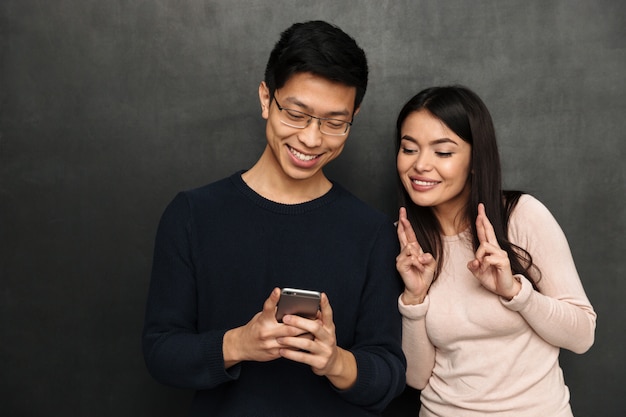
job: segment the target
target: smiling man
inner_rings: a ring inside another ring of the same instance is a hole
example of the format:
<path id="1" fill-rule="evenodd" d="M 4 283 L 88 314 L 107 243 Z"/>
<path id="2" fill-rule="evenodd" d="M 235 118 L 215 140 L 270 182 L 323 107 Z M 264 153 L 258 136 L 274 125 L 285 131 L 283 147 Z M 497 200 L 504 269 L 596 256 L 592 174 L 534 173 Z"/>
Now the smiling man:
<path id="1" fill-rule="evenodd" d="M 296 23 L 285 31 L 271 53 L 259 91 L 262 118 L 266 119 L 267 146 L 253 167 L 204 187 L 179 193 L 164 211 L 156 237 L 154 260 L 143 335 L 143 349 L 147 367 L 154 378 L 165 384 L 196 390 L 190 416 L 378 416 L 390 401 L 404 389 L 406 364 L 401 348 L 401 321 L 396 303 L 402 287 L 394 265 L 398 247 L 393 222 L 326 177 L 322 169 L 342 152 L 367 87 L 368 70 L 365 54 L 355 41 L 340 29 L 323 21 Z M 321 292 L 320 308 L 314 320 L 290 314 L 277 322 L 276 311 L 283 287 L 293 287 Z"/>

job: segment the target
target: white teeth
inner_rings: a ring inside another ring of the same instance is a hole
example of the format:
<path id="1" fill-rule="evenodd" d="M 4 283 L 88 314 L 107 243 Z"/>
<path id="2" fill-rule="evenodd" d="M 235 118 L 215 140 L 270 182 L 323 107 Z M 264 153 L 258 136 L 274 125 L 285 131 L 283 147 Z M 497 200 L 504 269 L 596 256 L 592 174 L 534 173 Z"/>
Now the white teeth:
<path id="1" fill-rule="evenodd" d="M 289 148 L 290 152 L 299 159 L 303 161 L 309 161 L 314 159 L 317 158 L 317 155 L 308 155 L 301 153 L 290 147 Z"/>
<path id="2" fill-rule="evenodd" d="M 437 184 L 437 182 L 433 181 L 428 181 L 412 180 L 413 183 L 417 185 L 424 186 L 432 186 Z"/>

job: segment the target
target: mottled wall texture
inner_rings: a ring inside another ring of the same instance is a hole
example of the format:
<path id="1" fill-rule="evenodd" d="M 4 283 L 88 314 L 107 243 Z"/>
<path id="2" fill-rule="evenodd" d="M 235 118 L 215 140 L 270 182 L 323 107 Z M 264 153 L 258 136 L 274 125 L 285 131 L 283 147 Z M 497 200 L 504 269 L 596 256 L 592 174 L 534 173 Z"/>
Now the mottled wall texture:
<path id="1" fill-rule="evenodd" d="M 178 190 L 195 187 L 248 167 L 258 158 L 265 142 L 257 92 L 268 54 L 281 31 L 296 21 L 319 19 L 331 21 L 353 35 L 369 55 L 371 83 L 343 154 L 326 173 L 378 208 L 395 217 L 396 201 L 393 132 L 396 113 L 410 96 L 429 85 L 458 83 L 474 88 L 492 111 L 500 143 L 505 186 L 531 192 L 548 206 L 566 233 L 584 285 L 599 316 L 595 347 L 582 356 L 563 351 L 562 364 L 576 416 L 621 416 L 625 409 L 626 279 L 624 245 L 626 210 L 626 3 L 615 0 L 370 0 L 297 2 L 286 0 L 6 0 L 0 1 L 0 364 L 0 413 L 6 416 L 185 416 L 191 393 L 159 385 L 147 375 L 139 345 L 156 225 L 165 206 Z M 408 393 L 387 415 L 416 415 L 416 393 Z"/>

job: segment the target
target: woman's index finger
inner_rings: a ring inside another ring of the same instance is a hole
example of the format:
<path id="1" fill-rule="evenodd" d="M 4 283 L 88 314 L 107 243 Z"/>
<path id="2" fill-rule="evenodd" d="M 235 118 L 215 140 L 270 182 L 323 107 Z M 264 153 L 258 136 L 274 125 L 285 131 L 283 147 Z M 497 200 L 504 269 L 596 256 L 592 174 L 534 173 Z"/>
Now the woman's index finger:
<path id="1" fill-rule="evenodd" d="M 407 216 L 406 209 L 402 206 L 400 210 L 399 223 L 402 227 L 402 232 L 404 235 L 405 242 L 400 242 L 404 245 L 417 242 L 416 234 L 415 233 L 409 220 Z"/>
<path id="2" fill-rule="evenodd" d="M 478 209 L 479 218 L 481 218 L 481 224 L 477 225 L 477 229 L 479 241 L 485 241 L 494 245 L 498 245 L 497 237 L 496 236 L 495 231 L 487 216 L 484 204 L 480 202 Z"/>

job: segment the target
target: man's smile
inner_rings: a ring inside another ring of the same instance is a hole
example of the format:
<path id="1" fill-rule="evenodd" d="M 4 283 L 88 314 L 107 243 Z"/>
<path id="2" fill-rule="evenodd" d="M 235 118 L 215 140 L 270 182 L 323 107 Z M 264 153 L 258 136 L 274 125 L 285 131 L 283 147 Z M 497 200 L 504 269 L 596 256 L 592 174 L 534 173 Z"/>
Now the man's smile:
<path id="1" fill-rule="evenodd" d="M 310 161 L 319 157 L 321 155 L 311 155 L 302 153 L 295 149 L 289 146 L 287 146 L 291 154 L 301 161 Z"/>

